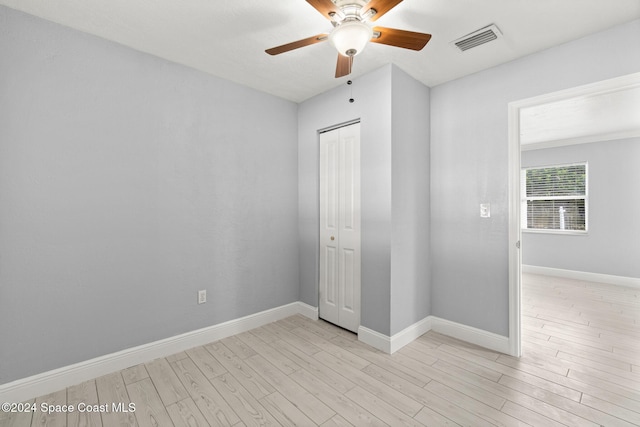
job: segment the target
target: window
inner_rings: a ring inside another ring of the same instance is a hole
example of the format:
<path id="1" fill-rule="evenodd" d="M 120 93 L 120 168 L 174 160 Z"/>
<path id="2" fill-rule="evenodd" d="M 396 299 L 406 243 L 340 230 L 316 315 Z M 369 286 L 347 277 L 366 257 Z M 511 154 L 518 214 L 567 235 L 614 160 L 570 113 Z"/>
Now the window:
<path id="1" fill-rule="evenodd" d="M 587 180 L 587 163 L 574 164 L 527 168 L 522 169 L 521 176 L 521 191 L 522 203 L 521 210 L 523 230 L 529 230 L 551 232 L 574 232 L 583 233 L 587 231 L 587 209 L 588 205 Z"/>

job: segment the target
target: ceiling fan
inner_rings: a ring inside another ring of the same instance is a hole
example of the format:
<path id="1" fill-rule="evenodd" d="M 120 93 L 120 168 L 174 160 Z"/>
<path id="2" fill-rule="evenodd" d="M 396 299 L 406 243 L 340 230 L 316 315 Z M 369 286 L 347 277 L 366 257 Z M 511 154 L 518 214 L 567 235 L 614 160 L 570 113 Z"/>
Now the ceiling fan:
<path id="1" fill-rule="evenodd" d="M 372 27 L 368 23 L 378 19 L 404 0 L 305 0 L 331 22 L 334 28 L 329 34 L 321 34 L 265 50 L 269 55 L 276 55 L 324 41 L 329 40 L 338 51 L 338 57 L 335 76 L 337 78 L 345 76 L 351 73 L 354 56 L 359 55 L 369 41 L 418 51 L 422 49 L 431 38 L 430 34 L 421 33 L 383 27 Z"/>

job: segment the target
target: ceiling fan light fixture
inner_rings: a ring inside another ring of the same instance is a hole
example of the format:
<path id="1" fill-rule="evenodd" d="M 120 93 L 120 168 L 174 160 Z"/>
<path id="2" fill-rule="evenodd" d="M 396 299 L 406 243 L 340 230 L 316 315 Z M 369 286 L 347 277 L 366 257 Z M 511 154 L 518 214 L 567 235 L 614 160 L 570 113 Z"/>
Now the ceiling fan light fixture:
<path id="1" fill-rule="evenodd" d="M 362 52 L 362 51 L 372 37 L 374 32 L 370 26 L 360 21 L 345 21 L 338 26 L 329 34 L 329 40 L 342 56 L 354 56 Z"/>

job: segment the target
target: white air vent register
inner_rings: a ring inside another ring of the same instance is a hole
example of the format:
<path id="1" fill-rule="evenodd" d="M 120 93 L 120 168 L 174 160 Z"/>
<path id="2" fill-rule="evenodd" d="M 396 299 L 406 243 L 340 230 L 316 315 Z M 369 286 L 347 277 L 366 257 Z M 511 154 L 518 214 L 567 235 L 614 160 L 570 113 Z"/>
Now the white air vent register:
<path id="1" fill-rule="evenodd" d="M 502 33 L 494 23 L 488 26 L 475 31 L 451 42 L 454 45 L 461 51 L 465 51 L 481 45 L 495 40 L 502 37 Z"/>

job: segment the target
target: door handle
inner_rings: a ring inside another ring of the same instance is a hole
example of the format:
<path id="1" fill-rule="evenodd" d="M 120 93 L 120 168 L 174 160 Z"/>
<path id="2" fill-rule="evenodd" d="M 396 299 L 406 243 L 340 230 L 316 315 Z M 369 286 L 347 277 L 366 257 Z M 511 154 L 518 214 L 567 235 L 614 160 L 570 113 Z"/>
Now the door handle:
<path id="1" fill-rule="evenodd" d="M 331 235 L 330 240 L 334 241 L 332 240 L 335 240 L 334 236 L 332 236 Z"/>

